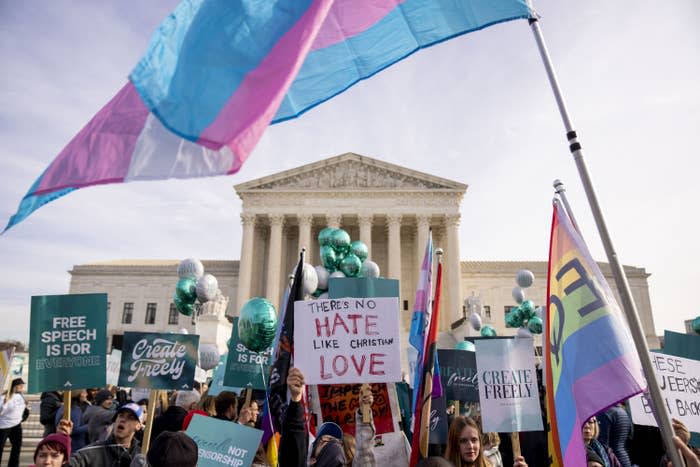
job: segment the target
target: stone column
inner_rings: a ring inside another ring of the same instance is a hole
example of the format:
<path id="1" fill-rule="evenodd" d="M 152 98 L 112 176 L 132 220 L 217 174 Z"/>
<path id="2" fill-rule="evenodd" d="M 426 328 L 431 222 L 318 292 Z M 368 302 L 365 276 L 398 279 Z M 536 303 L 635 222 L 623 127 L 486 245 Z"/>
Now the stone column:
<path id="1" fill-rule="evenodd" d="M 270 232 L 268 264 L 267 271 L 266 292 L 266 296 L 275 307 L 277 309 L 279 309 L 280 291 L 280 273 L 282 257 L 281 253 L 282 245 L 282 229 L 284 221 L 284 215 L 280 214 L 273 214 L 269 216 L 270 222 Z"/>
<path id="2" fill-rule="evenodd" d="M 373 214 L 360 214 L 358 216 L 359 230 L 360 240 L 367 245 L 368 251 L 368 257 L 371 261 L 372 237 Z"/>
<path id="3" fill-rule="evenodd" d="M 297 251 L 297 255 L 304 246 L 307 250 L 307 263 L 313 264 L 311 260 L 311 251 L 313 248 L 311 236 L 312 214 L 299 214 L 297 215 L 299 227 L 299 241 Z"/>
<path id="4" fill-rule="evenodd" d="M 341 214 L 335 213 L 330 213 L 326 215 L 326 219 L 327 227 L 338 228 L 342 227 L 341 226 Z"/>
<path id="5" fill-rule="evenodd" d="M 430 226 L 430 216 L 422 214 L 424 215 L 417 215 L 417 230 L 416 241 L 417 259 L 416 264 L 417 266 L 416 271 L 420 270 L 425 253 L 426 244 L 427 244 Z"/>
<path id="6" fill-rule="evenodd" d="M 447 249 L 444 260 L 444 266 L 446 274 L 446 283 L 443 283 L 443 290 L 447 292 L 447 307 L 441 317 L 440 322 L 440 328 L 443 330 L 450 330 L 450 324 L 461 317 L 462 296 L 461 295 L 461 278 L 459 244 L 459 230 L 460 214 L 451 214 L 445 216 L 445 221 L 447 237 Z"/>
<path id="7" fill-rule="evenodd" d="M 388 236 L 388 278 L 397 279 L 401 280 L 401 243 L 400 232 L 402 215 L 398 214 L 387 214 Z"/>
<path id="8" fill-rule="evenodd" d="M 253 271 L 253 252 L 256 216 L 253 214 L 241 213 L 241 220 L 243 227 L 241 252 L 239 266 L 238 282 L 237 299 L 233 315 L 237 317 L 238 311 L 242 306 L 250 297 L 251 282 Z"/>

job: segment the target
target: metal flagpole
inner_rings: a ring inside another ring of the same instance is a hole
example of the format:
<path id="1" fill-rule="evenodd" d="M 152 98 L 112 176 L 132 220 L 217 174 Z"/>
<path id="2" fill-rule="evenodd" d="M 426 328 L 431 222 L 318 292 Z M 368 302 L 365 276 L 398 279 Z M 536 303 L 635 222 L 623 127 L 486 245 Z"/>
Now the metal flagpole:
<path id="1" fill-rule="evenodd" d="M 666 448 L 666 452 L 674 466 L 686 466 L 681 456 L 672 441 L 673 433 L 670 417 L 665 407 L 664 402 L 651 361 L 648 348 L 637 311 L 628 282 L 612 242 L 585 162 L 582 148 L 572 124 L 539 25 L 538 19 L 530 0 L 526 0 L 533 13 L 529 21 L 532 30 L 555 98 L 565 127 L 569 147 L 574 159 L 612 271 L 630 329 L 643 369 L 654 409 L 654 413 Z"/>
<path id="2" fill-rule="evenodd" d="M 566 191 L 563 182 L 557 178 L 553 183 L 553 187 L 555 188 L 555 193 L 560 196 L 568 216 L 571 221 L 574 228 L 580 233 L 581 233 L 578 225 L 573 214 L 573 212 L 569 204 L 568 199 L 565 193 Z"/>

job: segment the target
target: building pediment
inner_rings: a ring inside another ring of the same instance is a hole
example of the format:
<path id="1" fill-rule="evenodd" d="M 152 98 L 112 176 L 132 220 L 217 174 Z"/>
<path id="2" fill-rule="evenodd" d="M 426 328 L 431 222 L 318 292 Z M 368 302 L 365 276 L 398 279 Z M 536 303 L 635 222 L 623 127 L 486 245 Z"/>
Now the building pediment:
<path id="1" fill-rule="evenodd" d="M 244 192 L 338 190 L 345 191 L 368 190 L 405 190 L 409 191 L 444 190 L 465 193 L 467 186 L 463 184 L 374 159 L 352 153 L 348 153 L 237 185 L 235 189 L 239 194 Z"/>

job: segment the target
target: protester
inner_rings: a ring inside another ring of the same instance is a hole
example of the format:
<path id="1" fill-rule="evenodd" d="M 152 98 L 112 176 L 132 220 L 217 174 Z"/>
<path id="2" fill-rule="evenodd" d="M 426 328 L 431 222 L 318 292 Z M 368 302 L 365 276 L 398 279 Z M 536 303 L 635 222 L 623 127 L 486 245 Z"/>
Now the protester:
<path id="1" fill-rule="evenodd" d="M 484 454 L 481 448 L 481 441 L 482 437 L 479 425 L 472 418 L 461 416 L 456 416 L 449 428 L 447 445 L 445 457 L 457 467 L 490 467 L 489 462 L 484 458 Z M 522 456 L 514 458 L 514 467 L 527 467 L 527 464 Z"/>
<path id="2" fill-rule="evenodd" d="M 12 380 L 10 388 L 6 395 L 0 396 L 0 462 L 1 464 L 5 443 L 8 438 L 11 444 L 11 448 L 8 467 L 18 467 L 22 443 L 22 428 L 21 424 L 25 418 L 25 413 L 27 406 L 23 394 L 25 387 L 24 381 L 20 378 Z"/>
<path id="3" fill-rule="evenodd" d="M 69 417 L 73 425 L 71 436 L 72 450 L 76 451 L 89 444 L 88 433 L 88 425 L 84 420 L 84 415 L 79 403 L 80 403 L 81 395 L 84 391 L 77 392 L 71 399 L 70 416 Z M 59 422 L 64 416 L 64 406 L 62 406 L 56 411 L 55 421 L 55 425 L 58 426 Z"/>
<path id="4" fill-rule="evenodd" d="M 87 400 L 91 405 L 95 403 L 95 397 L 97 393 L 99 390 L 99 388 L 88 388 L 87 390 L 86 388 L 87 396 Z"/>
<path id="5" fill-rule="evenodd" d="M 177 432 L 181 430 L 183 422 L 189 411 L 196 408 L 199 401 L 200 395 L 197 391 L 191 390 L 186 391 L 178 391 L 175 398 L 175 404 L 168 407 L 168 409 L 154 419 L 151 435 L 153 440 L 165 431 Z"/>
<path id="6" fill-rule="evenodd" d="M 41 440 L 37 445 L 33 458 L 35 464 L 29 467 L 60 467 L 68 464 L 71 453 L 71 440 L 69 435 L 64 432 L 59 428 L 56 433 L 51 434 Z M 62 422 L 68 427 L 68 433 L 70 433 L 70 427 L 68 419 Z"/>
<path id="7" fill-rule="evenodd" d="M 432 456 L 420 460 L 417 462 L 416 467 L 454 467 L 454 465 L 443 457 L 436 456 Z"/>
<path id="8" fill-rule="evenodd" d="M 503 461 L 501 455 L 499 451 L 500 439 L 498 433 L 492 432 L 488 432 L 484 434 L 484 456 L 489 463 L 493 467 L 503 467 Z"/>
<path id="9" fill-rule="evenodd" d="M 198 405 L 198 409 L 202 410 L 212 417 L 216 415 L 216 410 L 215 405 L 216 397 L 207 394 L 203 394 Z"/>
<path id="10" fill-rule="evenodd" d="M 129 467 L 134 457 L 139 453 L 140 445 L 135 438 L 135 433 L 142 428 L 142 408 L 132 402 L 121 406 L 117 409 L 114 419 L 112 434 L 104 441 L 91 444 L 74 453 L 69 462 L 71 467 Z"/>
<path id="11" fill-rule="evenodd" d="M 373 416 L 370 416 L 370 420 L 366 422 L 363 420 L 362 413 L 363 409 L 368 408 L 371 415 L 371 408 L 374 401 L 373 395 L 371 391 L 364 393 L 361 390 L 359 398 L 359 407 L 356 411 L 355 416 L 355 437 L 354 439 L 355 449 L 352 457 L 347 459 L 348 464 L 354 467 L 362 467 L 366 466 L 375 467 L 376 463 L 374 452 L 374 440 L 376 433 Z"/>
<path id="12" fill-rule="evenodd" d="M 317 467 L 345 467 L 347 461 L 344 452 L 342 441 L 343 433 L 340 427 L 336 424 L 332 422 L 325 422 L 319 428 L 317 432 L 317 436 L 311 446 L 311 452 L 308 464 Z"/>
<path id="13" fill-rule="evenodd" d="M 586 455 L 587 467 L 604 467 L 605 464 L 603 459 L 592 449 L 588 446 L 586 449 Z"/>
<path id="14" fill-rule="evenodd" d="M 247 425 L 255 428 L 258 418 L 259 414 L 259 407 L 257 401 L 253 399 L 246 405 L 245 402 L 245 397 L 240 397 L 237 404 L 241 407 L 240 412 L 238 418 L 239 423 Z"/>
<path id="15" fill-rule="evenodd" d="M 676 447 L 681 453 L 685 461 L 687 467 L 700 467 L 700 459 L 682 439 L 677 436 L 673 436 L 673 442 Z M 666 467 L 673 467 L 672 463 L 668 462 Z"/>
<path id="16" fill-rule="evenodd" d="M 625 408 L 624 404 L 620 403 L 613 406 L 597 417 L 599 430 L 598 440 L 604 445 L 610 447 L 613 452 L 618 459 L 622 467 L 632 467 L 629 454 L 627 448 L 627 442 L 630 438 L 632 434 L 632 421 L 630 416 Z"/>
<path id="17" fill-rule="evenodd" d="M 182 431 L 186 431 L 187 430 L 192 419 L 195 415 L 201 415 L 206 417 L 209 416 L 206 412 L 198 409 L 197 409 L 190 411 L 183 420 Z"/>
<path id="18" fill-rule="evenodd" d="M 88 399 L 88 394 L 87 390 L 84 389 L 79 392 L 77 399 L 77 404 L 80 408 L 82 412 L 83 414 L 90 405 L 91 407 L 91 403 Z"/>
<path id="19" fill-rule="evenodd" d="M 343 433 L 342 441 L 344 453 L 346 460 L 346 466 L 348 467 L 352 466 L 355 458 L 356 451 L 356 447 L 357 443 L 354 437 L 347 433 Z"/>
<path id="20" fill-rule="evenodd" d="M 106 440 L 109 435 L 109 430 L 114 416 L 112 391 L 106 389 L 102 389 L 95 394 L 94 400 L 94 404 L 88 408 L 83 415 L 83 423 L 87 424 L 88 443 L 93 443 Z"/>
<path id="21" fill-rule="evenodd" d="M 238 417 L 238 413 L 237 409 L 238 405 L 238 399 L 235 393 L 228 391 L 223 391 L 215 398 L 215 406 L 216 414 L 214 418 L 227 421 L 235 421 Z"/>
<path id="22" fill-rule="evenodd" d="M 44 431 L 43 435 L 44 437 L 56 431 L 55 419 L 55 415 L 59 407 L 62 406 L 62 393 L 55 391 L 51 392 L 42 392 L 40 398 L 40 422 L 44 427 Z"/>
<path id="23" fill-rule="evenodd" d="M 585 422 L 582 428 L 582 437 L 587 449 L 591 450 L 597 454 L 603 462 L 603 467 L 620 467 L 619 461 L 613 452 L 609 447 L 604 445 L 597 439 L 599 432 L 597 419 L 596 417 L 592 417 Z"/>
<path id="24" fill-rule="evenodd" d="M 152 441 L 150 448 L 147 454 L 148 464 L 152 467 L 196 467 L 198 460 L 198 447 L 194 440 L 183 432 L 177 432 L 165 431 Z"/>

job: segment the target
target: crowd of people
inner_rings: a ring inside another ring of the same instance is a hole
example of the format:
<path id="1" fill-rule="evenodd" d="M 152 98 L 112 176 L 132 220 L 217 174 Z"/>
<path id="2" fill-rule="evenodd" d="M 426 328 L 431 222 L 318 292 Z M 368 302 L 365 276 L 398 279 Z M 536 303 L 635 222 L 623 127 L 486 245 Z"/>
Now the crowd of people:
<path id="1" fill-rule="evenodd" d="M 43 438 L 36 447 L 34 461 L 36 467 L 111 467 L 115 466 L 188 467 L 196 466 L 198 461 L 198 445 L 185 432 L 193 416 L 200 415 L 259 428 L 261 424 L 260 409 L 262 402 L 250 397 L 252 393 L 240 396 L 225 390 L 214 396 L 209 395 L 206 385 L 196 385 L 195 389 L 175 392 L 169 395 L 165 391 L 155 407 L 148 407 L 149 399 L 131 400 L 126 392 L 114 387 L 73 391 L 69 417 L 64 417 L 63 396 L 60 392 L 46 392 L 41 394 L 40 419 L 45 429 Z M 280 466 L 301 467 L 376 467 L 374 441 L 376 433 L 372 417 L 367 420 L 361 415 L 364 408 L 373 406 L 372 391 L 360 393 L 356 412 L 354 437 L 344 432 L 332 421 L 321 424 L 312 440 L 306 422 L 302 398 L 305 386 L 303 373 L 291 367 L 287 380 L 290 396 L 289 404 L 283 419 L 278 455 Z M 450 416 L 447 444 L 436 450 L 440 453 L 421 460 L 419 466 L 482 467 L 528 467 L 525 457 L 512 455 L 509 445 L 504 445 L 497 433 L 482 433 L 478 417 L 474 418 L 455 414 Z M 582 435 L 586 448 L 588 467 L 633 467 L 628 449 L 632 426 L 631 420 L 623 405 L 618 405 L 584 422 Z M 0 400 L 0 464 L 6 439 L 12 444 L 8 467 L 18 467 L 22 439 L 21 423 L 28 417 L 28 409 L 23 396 L 25 381 L 14 379 L 8 392 Z M 675 442 L 685 458 L 688 467 L 700 467 L 698 457 L 688 445 L 690 434 L 683 424 L 674 419 Z M 146 417 L 149 410 L 155 410 L 149 449 L 145 456 L 141 451 Z M 262 443 L 258 448 L 252 466 L 269 467 L 269 463 Z M 664 467 L 671 464 L 663 459 L 639 464 Z"/>

